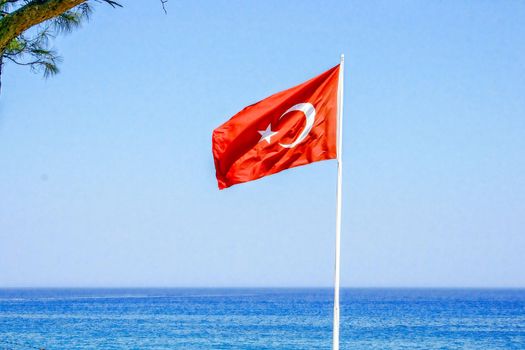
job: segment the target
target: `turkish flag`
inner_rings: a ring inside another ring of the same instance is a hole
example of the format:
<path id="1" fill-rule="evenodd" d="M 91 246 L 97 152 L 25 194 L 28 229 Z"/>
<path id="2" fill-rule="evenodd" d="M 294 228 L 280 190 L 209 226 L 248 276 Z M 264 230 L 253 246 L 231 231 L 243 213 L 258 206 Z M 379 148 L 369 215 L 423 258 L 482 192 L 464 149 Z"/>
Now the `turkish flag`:
<path id="1" fill-rule="evenodd" d="M 341 66 L 337 65 L 324 73 L 297 86 L 275 94 L 245 108 L 213 131 L 212 145 L 219 190 L 233 185 L 257 179 L 289 168 L 337 157 L 337 103 L 339 72 Z"/>

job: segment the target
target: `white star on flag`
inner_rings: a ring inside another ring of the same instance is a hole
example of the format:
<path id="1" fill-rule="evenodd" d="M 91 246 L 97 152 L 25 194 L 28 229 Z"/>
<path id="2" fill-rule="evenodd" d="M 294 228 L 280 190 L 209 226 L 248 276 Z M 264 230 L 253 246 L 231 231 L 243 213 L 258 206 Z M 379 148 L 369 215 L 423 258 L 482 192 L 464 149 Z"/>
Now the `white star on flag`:
<path id="1" fill-rule="evenodd" d="M 270 143 L 271 139 L 271 137 L 277 134 L 277 132 L 273 132 L 271 129 L 271 122 L 266 129 L 267 130 L 257 132 L 261 134 L 261 138 L 259 142 L 263 141 L 264 140 L 268 143 Z"/>

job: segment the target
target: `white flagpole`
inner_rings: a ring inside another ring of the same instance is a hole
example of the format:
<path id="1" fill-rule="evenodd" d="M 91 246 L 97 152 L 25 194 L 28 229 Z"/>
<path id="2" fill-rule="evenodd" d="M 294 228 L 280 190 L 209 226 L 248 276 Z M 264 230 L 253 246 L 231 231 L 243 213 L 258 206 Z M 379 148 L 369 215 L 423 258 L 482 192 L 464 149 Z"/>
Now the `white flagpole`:
<path id="1" fill-rule="evenodd" d="M 338 86 L 338 95 L 337 99 L 338 105 L 337 141 L 337 183 L 336 206 L 336 224 L 335 255 L 334 298 L 333 327 L 333 350 L 339 350 L 339 335 L 340 321 L 339 300 L 340 278 L 340 246 L 341 224 L 342 190 L 342 162 L 343 118 L 343 108 L 344 66 L 344 54 L 342 54 L 340 64 Z"/>

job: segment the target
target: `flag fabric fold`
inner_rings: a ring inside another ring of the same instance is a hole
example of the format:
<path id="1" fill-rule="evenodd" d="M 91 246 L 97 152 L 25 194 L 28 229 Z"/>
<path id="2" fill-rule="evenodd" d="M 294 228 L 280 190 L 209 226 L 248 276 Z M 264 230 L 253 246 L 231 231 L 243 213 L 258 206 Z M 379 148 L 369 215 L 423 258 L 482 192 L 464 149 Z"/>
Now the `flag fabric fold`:
<path id="1" fill-rule="evenodd" d="M 339 72 L 340 66 L 339 65 L 295 87 L 279 92 L 245 108 L 212 132 L 212 147 L 219 190 L 233 185 L 257 179 L 290 168 L 337 157 L 337 101 Z"/>

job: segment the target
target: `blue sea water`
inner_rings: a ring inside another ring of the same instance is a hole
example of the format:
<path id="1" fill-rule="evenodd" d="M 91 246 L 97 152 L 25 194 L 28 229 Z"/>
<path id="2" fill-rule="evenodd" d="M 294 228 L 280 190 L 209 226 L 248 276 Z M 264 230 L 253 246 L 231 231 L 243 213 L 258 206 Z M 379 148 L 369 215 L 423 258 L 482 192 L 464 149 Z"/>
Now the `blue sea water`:
<path id="1" fill-rule="evenodd" d="M 0 289 L 0 349 L 252 349 L 331 349 L 332 291 L 327 289 Z M 383 289 L 344 289 L 341 293 L 341 349 L 525 349 L 525 290 Z"/>

